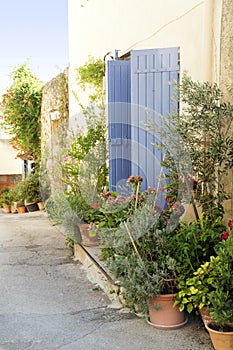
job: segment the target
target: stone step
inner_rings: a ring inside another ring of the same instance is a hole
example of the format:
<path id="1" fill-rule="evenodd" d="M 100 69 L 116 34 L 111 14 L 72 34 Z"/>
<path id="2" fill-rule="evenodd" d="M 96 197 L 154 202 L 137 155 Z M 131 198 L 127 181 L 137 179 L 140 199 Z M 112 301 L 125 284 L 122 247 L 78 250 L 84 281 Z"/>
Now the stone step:
<path id="1" fill-rule="evenodd" d="M 119 287 L 114 283 L 114 279 L 104 266 L 102 262 L 99 259 L 100 247 L 84 247 L 83 245 L 76 243 L 74 246 L 74 260 L 79 261 L 82 265 L 87 274 L 88 279 L 93 283 L 99 286 L 105 293 L 112 302 L 112 307 L 117 308 L 122 308 L 122 304 L 120 299 L 118 295 Z"/>

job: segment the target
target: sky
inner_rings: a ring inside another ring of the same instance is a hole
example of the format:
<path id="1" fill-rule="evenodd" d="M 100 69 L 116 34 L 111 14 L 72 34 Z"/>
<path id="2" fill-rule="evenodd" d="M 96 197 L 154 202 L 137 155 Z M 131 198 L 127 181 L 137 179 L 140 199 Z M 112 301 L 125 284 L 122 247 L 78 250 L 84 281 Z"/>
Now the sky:
<path id="1" fill-rule="evenodd" d="M 24 63 L 28 65 L 36 76 L 45 83 L 49 81 L 68 66 L 68 0 L 0 0 L 0 95 L 4 94 L 11 84 L 10 73 L 18 66 Z"/>

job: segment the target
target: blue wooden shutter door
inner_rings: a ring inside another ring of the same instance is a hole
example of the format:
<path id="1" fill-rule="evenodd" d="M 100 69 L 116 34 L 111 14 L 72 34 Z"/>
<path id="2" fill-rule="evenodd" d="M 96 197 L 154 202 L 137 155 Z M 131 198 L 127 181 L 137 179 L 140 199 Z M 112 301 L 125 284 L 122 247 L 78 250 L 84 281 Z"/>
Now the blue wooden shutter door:
<path id="1" fill-rule="evenodd" d="M 178 62 L 178 48 L 167 48 L 163 49 L 137 50 L 131 52 L 131 136 L 132 140 L 131 167 L 132 174 L 143 176 L 142 191 L 149 187 L 153 187 L 157 188 L 161 167 L 160 163 L 163 157 L 162 153 L 150 144 L 159 140 L 151 132 L 147 132 L 145 125 L 149 119 L 154 119 L 159 122 L 158 114 L 166 117 L 168 113 L 174 112 L 175 104 L 171 99 L 173 92 L 173 87 L 168 83 L 178 79 L 179 67 Z"/>
<path id="2" fill-rule="evenodd" d="M 117 61 L 107 61 L 108 103 L 108 126 L 109 148 L 109 176 L 110 190 L 114 191 L 121 192 L 121 187 L 131 174 L 131 151 L 130 147 L 131 131 L 130 105 L 131 97 L 130 98 L 131 88 L 130 61 L 115 60 Z"/>

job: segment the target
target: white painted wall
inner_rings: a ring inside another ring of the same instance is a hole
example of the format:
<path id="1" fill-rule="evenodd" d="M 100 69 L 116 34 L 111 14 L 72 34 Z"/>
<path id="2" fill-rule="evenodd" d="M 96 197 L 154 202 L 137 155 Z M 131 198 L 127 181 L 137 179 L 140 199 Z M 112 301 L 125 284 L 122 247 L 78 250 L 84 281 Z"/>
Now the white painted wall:
<path id="1" fill-rule="evenodd" d="M 70 97 L 70 116 L 77 114 L 79 109 L 71 91 L 78 91 L 75 82 L 75 69 L 86 61 L 89 54 L 102 59 L 106 53 L 110 51 L 114 54 L 114 50 L 118 48 L 120 55 L 134 49 L 141 49 L 171 47 L 180 47 L 180 61 L 181 71 L 187 71 L 194 80 L 201 80 L 218 81 L 219 73 L 221 12 L 222 0 L 114 0 L 68 0 L 69 8 L 69 48 L 70 66 L 69 75 Z"/>
<path id="2" fill-rule="evenodd" d="M 0 175 L 5 175 L 22 174 L 22 160 L 20 159 L 15 159 L 17 152 L 16 153 L 10 144 L 9 145 L 9 140 L 5 139 L 0 139 Z"/>

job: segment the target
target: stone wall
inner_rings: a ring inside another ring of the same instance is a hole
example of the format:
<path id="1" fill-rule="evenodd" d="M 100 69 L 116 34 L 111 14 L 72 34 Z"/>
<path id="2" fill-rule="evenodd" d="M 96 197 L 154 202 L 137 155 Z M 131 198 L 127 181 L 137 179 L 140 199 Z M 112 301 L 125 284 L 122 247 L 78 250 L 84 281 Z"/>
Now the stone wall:
<path id="1" fill-rule="evenodd" d="M 233 0 L 222 0 L 222 15 L 221 32 L 220 55 L 220 88 L 223 93 L 225 101 L 230 102 L 233 106 L 233 24 Z M 226 188 L 227 193 L 232 197 L 224 203 L 226 219 L 233 218 L 233 169 L 232 169 L 225 180 Z M 230 132 L 233 134 L 233 124 Z"/>
<path id="2" fill-rule="evenodd" d="M 68 68 L 63 72 L 61 73 L 46 84 L 43 89 L 42 99 L 41 116 L 42 129 L 41 136 L 42 154 L 45 149 L 46 145 L 52 140 L 52 137 L 55 133 L 59 125 L 63 124 L 64 122 L 68 122 L 69 115 L 68 94 Z"/>

